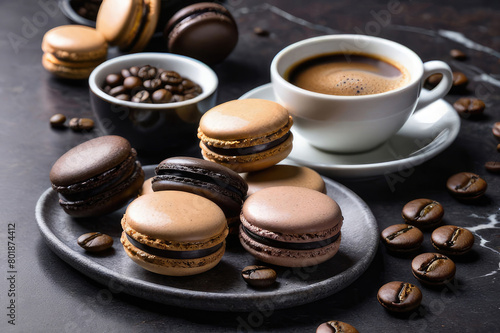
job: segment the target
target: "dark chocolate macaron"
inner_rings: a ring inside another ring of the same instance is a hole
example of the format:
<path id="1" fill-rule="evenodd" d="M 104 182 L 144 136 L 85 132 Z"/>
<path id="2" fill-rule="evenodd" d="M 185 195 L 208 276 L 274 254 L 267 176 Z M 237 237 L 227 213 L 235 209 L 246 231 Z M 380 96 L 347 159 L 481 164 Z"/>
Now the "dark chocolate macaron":
<path id="1" fill-rule="evenodd" d="M 240 175 L 234 171 L 217 163 L 196 158 L 188 157 L 174 157 L 163 160 L 156 168 L 156 175 L 152 181 L 152 187 L 154 191 L 173 190 L 189 192 L 199 195 L 211 200 L 219 206 L 223 211 L 230 225 L 234 222 L 238 222 L 242 204 L 247 193 L 248 187 L 246 183 Z"/>
<path id="2" fill-rule="evenodd" d="M 140 164 L 136 159 L 136 152 L 127 140 L 118 136 L 103 136 L 85 142 L 69 150 L 56 161 L 50 172 L 50 179 L 53 189 L 59 193 L 60 203 L 65 212 L 74 217 L 84 217 L 104 215 L 120 208 L 137 195 L 144 181 L 144 173 Z"/>
<path id="3" fill-rule="evenodd" d="M 204 2 L 188 6 L 180 10 L 170 19 L 165 28 L 164 35 L 170 52 L 188 56 L 197 59 L 210 65 L 218 63 L 225 59 L 229 55 L 236 45 L 238 40 L 238 30 L 234 19 L 228 10 L 220 4 L 208 2 Z"/>

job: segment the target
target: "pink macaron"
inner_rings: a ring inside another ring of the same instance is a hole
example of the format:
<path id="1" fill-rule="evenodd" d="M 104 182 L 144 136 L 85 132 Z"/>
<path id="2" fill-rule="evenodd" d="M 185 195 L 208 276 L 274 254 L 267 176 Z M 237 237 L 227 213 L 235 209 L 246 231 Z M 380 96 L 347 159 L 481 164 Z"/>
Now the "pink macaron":
<path id="1" fill-rule="evenodd" d="M 239 238 L 243 247 L 256 258 L 266 263 L 288 267 L 302 267 L 320 264 L 333 257 L 338 251 L 341 239 L 341 229 L 343 222 L 342 212 L 338 204 L 326 194 L 307 188 L 291 186 L 278 186 L 263 189 L 248 197 L 242 208 Z"/>

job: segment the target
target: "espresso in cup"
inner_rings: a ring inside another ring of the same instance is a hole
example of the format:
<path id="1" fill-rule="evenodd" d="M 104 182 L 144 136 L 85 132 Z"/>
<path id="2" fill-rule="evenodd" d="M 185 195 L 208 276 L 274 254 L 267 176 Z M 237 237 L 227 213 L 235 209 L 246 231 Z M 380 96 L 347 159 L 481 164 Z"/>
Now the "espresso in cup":
<path id="1" fill-rule="evenodd" d="M 309 91 L 331 95 L 344 96 L 356 96 L 376 94 L 393 90 L 405 86 L 410 80 L 410 75 L 407 69 L 396 62 L 369 54 L 331 53 L 329 54 L 323 54 L 310 58 L 306 59 L 291 66 L 285 73 L 284 78 L 291 83 L 296 86 Z"/>

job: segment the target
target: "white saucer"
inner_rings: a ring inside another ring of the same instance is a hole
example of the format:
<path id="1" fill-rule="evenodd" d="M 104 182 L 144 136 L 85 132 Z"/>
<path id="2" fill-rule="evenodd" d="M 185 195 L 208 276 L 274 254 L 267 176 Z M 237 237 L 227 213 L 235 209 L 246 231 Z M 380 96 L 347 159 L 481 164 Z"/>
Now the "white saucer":
<path id="1" fill-rule="evenodd" d="M 378 176 L 411 168 L 421 164 L 435 156 L 450 146 L 458 134 L 460 127 L 460 119 L 457 113 L 449 103 L 441 99 L 420 110 L 411 117 L 399 132 L 381 146 L 371 151 L 358 154 L 342 154 L 328 153 L 317 149 L 308 144 L 303 137 L 294 130 L 294 136 L 293 149 L 285 163 L 293 163 L 310 167 L 321 173 L 330 177 L 345 178 L 352 178 Z M 270 83 L 258 87 L 242 95 L 239 99 L 254 98 L 266 99 L 272 101 L 276 100 Z"/>

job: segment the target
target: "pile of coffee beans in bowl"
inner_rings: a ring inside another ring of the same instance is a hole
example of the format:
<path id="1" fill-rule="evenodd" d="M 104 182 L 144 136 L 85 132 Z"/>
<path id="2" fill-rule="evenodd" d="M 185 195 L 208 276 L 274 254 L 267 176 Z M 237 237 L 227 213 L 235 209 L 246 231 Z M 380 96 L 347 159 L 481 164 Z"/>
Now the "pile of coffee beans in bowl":
<path id="1" fill-rule="evenodd" d="M 174 71 L 155 67 L 150 65 L 146 65 L 141 67 L 137 66 L 123 69 L 118 73 L 113 73 L 106 76 L 103 91 L 112 96 L 120 100 L 141 103 L 156 103 L 154 104 L 179 102 L 191 99 L 202 93 L 202 88 L 196 83 Z"/>

